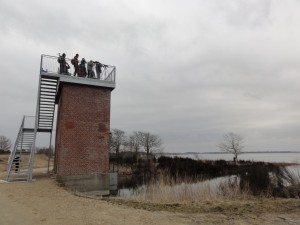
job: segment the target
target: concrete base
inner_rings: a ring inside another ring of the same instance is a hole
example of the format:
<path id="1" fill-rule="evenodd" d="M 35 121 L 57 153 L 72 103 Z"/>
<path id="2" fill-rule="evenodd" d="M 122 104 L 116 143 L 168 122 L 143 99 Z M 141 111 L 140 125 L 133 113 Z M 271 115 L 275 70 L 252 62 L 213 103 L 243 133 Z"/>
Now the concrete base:
<path id="1" fill-rule="evenodd" d="M 74 191 L 82 192 L 86 194 L 97 195 L 109 195 L 110 183 L 110 174 L 102 174 L 98 173 L 98 174 L 83 175 L 63 176 L 56 176 L 56 180 L 64 185 L 68 188 Z"/>

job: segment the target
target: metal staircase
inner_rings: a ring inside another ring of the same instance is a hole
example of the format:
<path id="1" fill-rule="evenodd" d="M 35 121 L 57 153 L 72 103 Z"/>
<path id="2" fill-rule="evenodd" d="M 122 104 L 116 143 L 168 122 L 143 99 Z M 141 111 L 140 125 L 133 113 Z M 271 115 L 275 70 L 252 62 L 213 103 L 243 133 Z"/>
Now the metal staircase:
<path id="1" fill-rule="evenodd" d="M 39 86 L 39 90 L 37 104 L 37 110 L 36 114 L 37 116 L 36 120 L 37 132 L 52 132 L 55 108 L 55 100 L 57 91 L 58 83 L 58 77 L 48 76 L 43 76 L 43 74 L 40 78 Z"/>
<path id="2" fill-rule="evenodd" d="M 10 156 L 7 167 L 6 180 L 9 181 L 31 181 L 32 179 L 33 157 L 35 153 L 35 143 L 37 132 L 47 132 L 52 133 L 54 116 L 55 108 L 55 100 L 58 84 L 58 76 L 53 76 L 41 75 L 39 83 L 37 103 L 36 116 L 24 116 L 22 121 L 18 135 L 15 143 L 14 148 Z"/>
<path id="3" fill-rule="evenodd" d="M 35 131 L 34 127 L 35 117 L 29 116 L 24 116 L 22 120 L 20 128 L 12 151 L 8 163 L 7 168 L 6 181 L 22 180 L 27 181 L 30 176 L 30 165 L 32 161 L 31 154 L 35 139 Z"/>

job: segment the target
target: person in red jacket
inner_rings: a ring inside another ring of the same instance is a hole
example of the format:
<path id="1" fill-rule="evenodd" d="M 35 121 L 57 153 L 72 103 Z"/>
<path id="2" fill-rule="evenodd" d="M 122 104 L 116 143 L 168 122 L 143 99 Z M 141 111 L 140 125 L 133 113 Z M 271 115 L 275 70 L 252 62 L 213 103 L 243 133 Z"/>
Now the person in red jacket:
<path id="1" fill-rule="evenodd" d="M 76 76 L 76 73 L 78 77 L 79 75 L 79 64 L 78 66 L 79 60 L 78 61 L 79 54 L 76 54 L 72 60 L 72 64 L 74 65 L 75 72 L 74 70 L 74 76 Z"/>

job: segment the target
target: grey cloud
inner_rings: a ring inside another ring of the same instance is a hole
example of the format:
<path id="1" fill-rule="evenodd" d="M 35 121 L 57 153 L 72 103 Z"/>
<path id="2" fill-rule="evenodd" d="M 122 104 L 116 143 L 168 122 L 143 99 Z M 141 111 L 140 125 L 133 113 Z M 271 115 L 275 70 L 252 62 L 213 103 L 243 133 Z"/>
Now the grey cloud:
<path id="1" fill-rule="evenodd" d="M 2 32 L 0 39 L 1 53 L 0 68 L 2 76 L 0 92 L 5 109 L 0 114 L 0 133 L 14 138 L 23 114 L 33 114 L 35 110 L 40 54 L 44 53 L 52 55 L 65 51 L 69 57 L 78 52 L 82 58 L 99 60 L 117 66 L 117 87 L 112 94 L 111 126 L 130 132 L 136 130 L 147 130 L 159 135 L 164 139 L 165 151 L 214 151 L 223 134 L 232 131 L 247 136 L 247 149 L 258 150 L 268 148 L 279 150 L 283 148 L 290 142 L 290 148 L 296 150 L 300 145 L 297 135 L 300 122 L 300 104 L 298 96 L 300 79 L 298 75 L 300 70 L 298 63 L 300 52 L 297 47 L 300 36 L 298 29 L 299 16 L 296 12 L 300 5 L 296 0 L 283 5 L 274 1 L 192 1 L 188 3 L 181 1 L 100 1 L 85 3 L 78 1 L 62 1 L 59 7 L 51 1 L 12 1 L 5 0 L 0 2 L 0 21 Z"/>
<path id="2" fill-rule="evenodd" d="M 254 28 L 258 26 L 262 26 L 269 22 L 270 22 L 269 17 L 272 4 L 272 0 L 266 0 L 260 1 L 262 0 L 248 1 L 239 1 L 233 0 L 231 1 L 218 1 L 216 8 L 220 8 L 220 13 L 222 14 L 224 19 L 228 22 L 228 25 L 235 26 L 241 29 L 245 29 Z"/>

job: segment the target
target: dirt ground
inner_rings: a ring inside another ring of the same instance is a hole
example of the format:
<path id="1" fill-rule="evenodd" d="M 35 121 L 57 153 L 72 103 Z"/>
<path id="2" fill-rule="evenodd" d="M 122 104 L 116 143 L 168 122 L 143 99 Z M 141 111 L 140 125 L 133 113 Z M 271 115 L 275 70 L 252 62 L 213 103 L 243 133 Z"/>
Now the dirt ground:
<path id="1" fill-rule="evenodd" d="M 267 225 L 282 224 L 300 224 L 300 199 L 263 199 L 259 198 L 244 200 L 234 200 L 212 201 L 195 202 L 176 204 L 154 204 L 115 198 L 90 198 L 70 192 L 59 186 L 54 179 L 48 176 L 45 168 L 35 169 L 35 180 L 29 183 L 25 182 L 21 182 L 7 183 L 0 180 L 0 225 L 16 225 L 20 224 L 25 225 L 39 224 L 60 225 L 98 225 L 103 224 L 108 225 L 131 224 L 129 225 L 154 224 L 172 225 L 199 224 L 220 224 L 224 225 L 245 224 L 263 224 Z M 4 174 L 2 173 L 0 178 L 2 179 Z"/>

